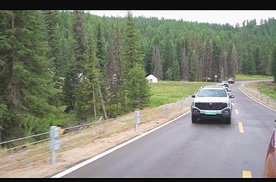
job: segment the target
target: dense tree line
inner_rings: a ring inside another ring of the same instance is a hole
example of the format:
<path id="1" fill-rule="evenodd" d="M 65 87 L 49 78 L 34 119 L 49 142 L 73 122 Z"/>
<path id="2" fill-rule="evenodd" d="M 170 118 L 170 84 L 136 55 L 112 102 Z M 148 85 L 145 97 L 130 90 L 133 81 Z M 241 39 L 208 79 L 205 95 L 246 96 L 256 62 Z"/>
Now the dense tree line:
<path id="1" fill-rule="evenodd" d="M 237 24 L 234 28 L 228 24 L 222 25 L 215 24 L 186 22 L 182 20 L 170 20 L 140 17 L 134 18 L 129 10 L 124 18 L 116 17 L 99 17 L 80 10 L 72 11 L 44 10 L 0 10 L 0 94 L 0 141 L 6 140 L 48 131 L 50 126 L 59 124 L 65 127 L 83 122 L 92 122 L 102 117 L 106 119 L 113 118 L 137 109 L 142 109 L 150 104 L 151 91 L 145 76 L 153 73 L 159 80 L 192 81 L 213 81 L 216 75 L 219 80 L 224 80 L 237 74 L 246 74 L 273 75 L 276 79 L 276 57 L 275 53 L 276 31 L 276 23 L 275 19 L 262 20 L 258 26 L 256 20 L 246 20 L 241 26 Z"/>

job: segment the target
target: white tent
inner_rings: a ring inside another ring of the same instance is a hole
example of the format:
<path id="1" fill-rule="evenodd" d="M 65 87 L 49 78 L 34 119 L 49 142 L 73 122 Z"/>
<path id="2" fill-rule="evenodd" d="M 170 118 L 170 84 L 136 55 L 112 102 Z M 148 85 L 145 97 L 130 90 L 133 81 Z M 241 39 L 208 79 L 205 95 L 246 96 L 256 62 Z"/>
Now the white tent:
<path id="1" fill-rule="evenodd" d="M 146 79 L 151 83 L 155 83 L 159 80 L 153 75 L 151 74 L 147 76 Z"/>

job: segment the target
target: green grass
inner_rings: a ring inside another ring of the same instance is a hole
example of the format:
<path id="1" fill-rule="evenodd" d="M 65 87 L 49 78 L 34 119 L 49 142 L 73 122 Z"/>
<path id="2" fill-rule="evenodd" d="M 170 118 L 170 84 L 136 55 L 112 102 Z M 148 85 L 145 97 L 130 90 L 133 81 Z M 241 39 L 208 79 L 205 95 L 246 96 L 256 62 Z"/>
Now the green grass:
<path id="1" fill-rule="evenodd" d="M 151 93 L 153 94 L 151 97 L 151 102 L 150 107 L 155 107 L 169 103 L 172 103 L 177 101 L 181 99 L 181 98 L 185 98 L 189 96 L 194 93 L 196 93 L 201 86 L 210 85 L 216 84 L 213 82 L 193 82 L 173 81 L 159 81 L 156 83 L 152 83 L 150 84 L 151 88 Z"/>
<path id="2" fill-rule="evenodd" d="M 181 98 L 185 98 L 196 92 L 201 86 L 217 84 L 214 82 L 194 82 L 172 81 L 159 81 L 156 83 L 150 83 L 152 93 L 150 107 L 155 107 L 169 103 L 173 103 L 181 99 Z M 241 75 L 236 75 L 236 81 L 244 81 L 263 80 L 272 80 L 273 78 L 272 76 L 250 75 L 243 75 L 239 74 Z M 275 87 L 263 86 L 260 88 L 258 88 L 261 92 L 262 93 L 271 97 L 271 98 L 275 98 L 276 96 L 276 89 Z"/>
<path id="3" fill-rule="evenodd" d="M 251 85 L 257 89 L 258 91 L 264 95 L 268 96 L 272 99 L 276 99 L 276 83 L 270 82 L 258 82 L 258 84 L 252 83 Z M 271 76 L 252 75 L 251 75 L 237 75 L 236 78 L 237 81 L 245 81 L 262 80 L 273 80 L 273 77 Z"/>
<path id="4" fill-rule="evenodd" d="M 261 80 L 269 80 L 271 79 L 272 81 L 273 77 L 272 76 L 268 76 L 256 75 L 245 75 L 237 74 L 235 80 L 238 81 L 246 81 Z"/>
<path id="5" fill-rule="evenodd" d="M 276 100 L 276 83 L 271 82 L 270 84 L 266 84 L 262 83 L 263 84 L 257 84 L 257 89 L 263 94 L 270 97 L 272 99 Z"/>
<path id="6" fill-rule="evenodd" d="M 157 107 L 165 104 L 177 102 L 180 99 L 189 97 L 191 94 L 196 93 L 201 86 L 217 84 L 214 82 L 194 82 L 172 81 L 159 81 L 156 83 L 150 83 L 151 91 L 152 94 L 150 103 L 150 107 Z M 267 77 L 258 75 L 236 75 L 236 81 L 242 81 L 263 80 L 268 80 L 273 78 L 271 76 Z M 62 113 L 60 119 L 57 118 L 52 121 L 54 125 L 55 124 L 58 123 L 58 124 L 66 122 L 66 123 L 70 123 L 70 122 L 75 120 L 75 119 L 72 114 Z M 264 86 L 259 88 L 259 89 L 262 93 L 271 97 L 272 98 L 276 99 L 276 97 L 274 93 L 276 93 L 275 87 L 272 87 Z"/>

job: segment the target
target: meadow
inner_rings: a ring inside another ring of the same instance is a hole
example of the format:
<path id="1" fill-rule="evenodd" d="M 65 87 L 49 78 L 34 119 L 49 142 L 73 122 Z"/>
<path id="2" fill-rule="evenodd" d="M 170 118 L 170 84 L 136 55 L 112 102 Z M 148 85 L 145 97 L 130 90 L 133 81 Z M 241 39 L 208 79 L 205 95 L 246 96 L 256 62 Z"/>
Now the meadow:
<path id="1" fill-rule="evenodd" d="M 215 82 L 195 82 L 173 81 L 162 81 L 162 80 L 155 83 L 150 83 L 152 96 L 151 95 L 151 100 L 150 107 L 157 107 L 168 103 L 172 103 L 177 101 L 183 98 L 189 97 L 191 94 L 196 93 L 201 86 L 211 85 L 215 85 L 217 83 Z M 276 84 L 272 82 L 270 83 L 272 84 L 265 84 L 265 82 L 261 82 L 261 84 L 252 84 L 252 86 L 257 88 L 260 92 L 264 94 L 276 99 Z M 236 75 L 235 81 L 244 81 L 265 80 L 272 80 L 272 76 L 250 75 Z"/>
<path id="2" fill-rule="evenodd" d="M 149 107 L 152 108 L 158 107 L 167 104 L 176 102 L 180 100 L 192 96 L 190 95 L 196 93 L 201 86 L 214 85 L 218 82 L 196 82 L 174 81 L 164 81 L 160 80 L 156 83 L 149 83 L 151 88 L 151 93 L 152 95 L 150 99 L 150 103 Z M 250 83 L 250 87 L 254 87 L 254 88 L 259 90 L 262 94 L 266 95 L 273 99 L 276 99 L 276 83 L 270 82 L 259 82 L 258 84 L 254 83 Z M 57 118 L 48 118 L 49 122 L 53 125 L 57 125 L 61 123 L 65 123 L 68 125 L 75 122 L 75 119 L 72 114 L 63 113 Z M 272 80 L 272 77 L 270 76 L 267 77 L 259 75 L 236 75 L 235 81 L 243 81 L 266 80 Z"/>

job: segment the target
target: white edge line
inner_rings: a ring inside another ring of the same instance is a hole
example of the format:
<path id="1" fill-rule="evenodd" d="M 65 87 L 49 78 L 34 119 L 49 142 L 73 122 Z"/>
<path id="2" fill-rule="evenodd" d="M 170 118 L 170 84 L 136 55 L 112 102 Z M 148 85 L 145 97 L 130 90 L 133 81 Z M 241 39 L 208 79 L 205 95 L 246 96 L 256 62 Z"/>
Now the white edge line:
<path id="1" fill-rule="evenodd" d="M 135 141 L 144 136 L 154 131 L 159 129 L 159 128 L 163 127 L 180 118 L 189 113 L 191 111 L 189 111 L 185 113 L 157 127 L 142 134 L 127 141 L 106 151 L 98 155 L 87 160 L 72 167 L 66 170 L 51 177 L 52 178 L 59 178 L 76 170 L 98 159 L 120 148 L 130 143 Z"/>

